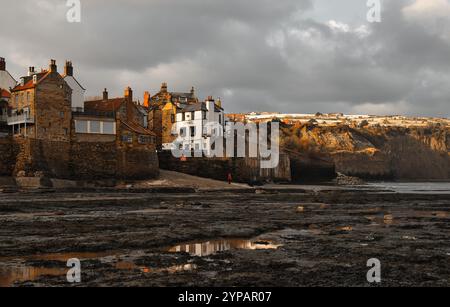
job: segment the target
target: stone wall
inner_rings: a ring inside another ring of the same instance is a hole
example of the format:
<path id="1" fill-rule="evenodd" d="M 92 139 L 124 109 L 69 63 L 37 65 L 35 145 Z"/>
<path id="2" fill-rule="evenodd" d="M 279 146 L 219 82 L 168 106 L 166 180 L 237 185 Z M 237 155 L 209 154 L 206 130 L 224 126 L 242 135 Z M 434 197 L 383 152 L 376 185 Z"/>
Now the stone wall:
<path id="1" fill-rule="evenodd" d="M 280 154 L 280 162 L 278 167 L 273 169 L 261 169 L 259 159 L 253 158 L 188 158 L 186 162 L 173 157 L 170 151 L 159 152 L 160 167 L 163 169 L 180 172 L 192 175 L 219 180 L 226 181 L 229 172 L 231 172 L 234 181 L 246 183 L 255 182 L 291 182 L 291 177 L 290 160 L 288 156 L 284 154 Z"/>
<path id="2" fill-rule="evenodd" d="M 0 164 L 0 176 L 37 177 L 45 177 L 76 180 L 117 179 L 144 179 L 157 177 L 159 173 L 159 165 L 156 152 L 143 148 L 134 148 L 118 147 L 115 142 L 94 143 L 88 142 L 70 142 L 29 139 L 17 137 L 13 139 L 9 138 L 0 139 L 0 153 L 2 157 Z"/>
<path id="3" fill-rule="evenodd" d="M 10 176 L 13 170 L 16 163 L 16 160 L 14 152 L 14 148 L 12 140 L 10 137 L 6 137 L 8 138 L 0 138 L 0 176 Z"/>

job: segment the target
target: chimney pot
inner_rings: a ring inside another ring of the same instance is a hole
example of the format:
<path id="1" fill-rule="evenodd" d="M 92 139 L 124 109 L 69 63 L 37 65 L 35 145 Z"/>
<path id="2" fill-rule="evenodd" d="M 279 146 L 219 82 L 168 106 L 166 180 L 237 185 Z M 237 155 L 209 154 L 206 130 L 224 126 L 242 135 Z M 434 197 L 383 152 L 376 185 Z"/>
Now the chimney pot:
<path id="1" fill-rule="evenodd" d="M 28 76 L 31 76 L 35 74 L 35 67 L 29 67 Z"/>
<path id="2" fill-rule="evenodd" d="M 105 88 L 103 92 L 103 99 L 104 101 L 108 100 L 108 92 L 106 88 Z"/>
<path id="3" fill-rule="evenodd" d="M 57 72 L 57 69 L 56 60 L 52 60 L 54 59 L 50 60 L 50 63 L 49 68 L 50 72 Z"/>
<path id="4" fill-rule="evenodd" d="M 161 91 L 162 92 L 167 92 L 167 89 L 168 87 L 166 82 L 164 82 L 163 84 L 162 82 Z"/>
<path id="5" fill-rule="evenodd" d="M 66 61 L 65 67 L 64 71 L 65 69 L 65 75 L 68 76 L 73 76 L 73 66 L 71 61 Z"/>
<path id="6" fill-rule="evenodd" d="M 0 57 L 0 71 L 5 71 L 6 69 L 6 63 L 5 58 Z"/>
<path id="7" fill-rule="evenodd" d="M 131 88 L 131 87 L 128 86 L 125 90 L 125 91 L 124 95 L 126 99 L 127 97 L 129 101 L 133 102 L 133 92 Z"/>
<path id="8" fill-rule="evenodd" d="M 151 103 L 151 96 L 149 92 L 147 91 L 144 92 L 144 97 L 143 104 L 145 107 L 149 107 Z"/>

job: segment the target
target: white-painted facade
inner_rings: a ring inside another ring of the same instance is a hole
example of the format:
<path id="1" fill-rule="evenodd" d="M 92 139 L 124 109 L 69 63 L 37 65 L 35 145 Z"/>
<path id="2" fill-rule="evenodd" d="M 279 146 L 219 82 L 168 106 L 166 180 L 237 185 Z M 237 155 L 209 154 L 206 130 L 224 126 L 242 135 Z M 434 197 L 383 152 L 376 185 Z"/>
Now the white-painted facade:
<path id="1" fill-rule="evenodd" d="M 0 88 L 5 90 L 10 91 L 10 88 L 14 88 L 16 86 L 17 82 L 10 74 L 8 71 L 4 70 L 0 70 Z"/>
<path id="2" fill-rule="evenodd" d="M 64 79 L 69 86 L 72 90 L 72 108 L 74 109 L 78 109 L 82 110 L 84 108 L 84 104 L 85 94 L 86 91 L 80 84 L 73 76 L 65 76 Z"/>
<path id="3" fill-rule="evenodd" d="M 219 136 L 223 137 L 224 119 L 225 121 L 224 111 L 221 107 L 217 106 L 214 100 L 210 99 L 208 101 L 199 103 L 195 105 L 188 106 L 178 112 L 176 116 L 176 122 L 173 126 L 173 133 L 177 136 L 177 140 L 172 144 L 163 144 L 163 148 L 168 149 L 172 149 L 175 145 L 181 150 L 187 151 L 202 152 L 209 154 L 211 150 L 211 146 L 215 137 Z"/>

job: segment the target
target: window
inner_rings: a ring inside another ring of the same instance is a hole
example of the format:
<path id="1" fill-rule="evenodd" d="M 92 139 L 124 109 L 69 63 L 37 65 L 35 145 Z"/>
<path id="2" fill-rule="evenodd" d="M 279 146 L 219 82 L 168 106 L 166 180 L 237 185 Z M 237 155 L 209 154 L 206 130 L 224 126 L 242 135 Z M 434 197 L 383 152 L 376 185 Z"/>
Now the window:
<path id="1" fill-rule="evenodd" d="M 65 113 L 64 112 L 60 112 L 60 117 L 63 118 L 64 118 Z"/>
<path id="2" fill-rule="evenodd" d="M 198 144 L 195 144 L 195 150 L 198 151 L 200 150 L 200 144 L 196 143 Z"/>
<path id="3" fill-rule="evenodd" d="M 64 128 L 64 135 L 66 135 L 67 137 L 68 133 L 68 128 Z"/>
<path id="4" fill-rule="evenodd" d="M 85 121 L 76 120 L 75 123 L 75 129 L 76 133 L 88 133 L 88 123 L 89 122 Z"/>
<path id="5" fill-rule="evenodd" d="M 150 136 L 146 136 L 140 135 L 138 139 L 138 142 L 141 144 L 147 144 L 151 143 L 151 138 Z"/>
<path id="6" fill-rule="evenodd" d="M 190 133 L 191 137 L 195 137 L 195 126 L 191 126 L 190 129 Z"/>
<path id="7" fill-rule="evenodd" d="M 101 133 L 100 126 L 100 121 L 90 121 L 90 127 L 89 132 L 92 133 L 98 134 Z"/>
<path id="8" fill-rule="evenodd" d="M 186 128 L 181 128 L 180 131 L 180 135 L 181 137 L 185 137 L 186 135 Z"/>
<path id="9" fill-rule="evenodd" d="M 186 115 L 183 111 L 182 116 L 182 121 L 185 121 L 186 119 Z"/>
<path id="10" fill-rule="evenodd" d="M 121 138 L 122 142 L 127 143 L 132 143 L 133 139 L 131 135 L 122 135 Z"/>
<path id="11" fill-rule="evenodd" d="M 207 115 L 206 111 L 202 111 L 202 116 L 203 120 L 206 120 L 207 119 Z"/>
<path id="12" fill-rule="evenodd" d="M 195 120 L 195 112 L 191 112 L 191 120 Z"/>
<path id="13" fill-rule="evenodd" d="M 27 92 L 27 103 L 31 102 L 30 101 L 30 92 Z"/>
<path id="14" fill-rule="evenodd" d="M 222 117 L 223 116 L 219 115 L 219 124 L 222 124 Z"/>
<path id="15" fill-rule="evenodd" d="M 115 134 L 114 123 L 115 122 L 103 122 L 103 134 Z"/>

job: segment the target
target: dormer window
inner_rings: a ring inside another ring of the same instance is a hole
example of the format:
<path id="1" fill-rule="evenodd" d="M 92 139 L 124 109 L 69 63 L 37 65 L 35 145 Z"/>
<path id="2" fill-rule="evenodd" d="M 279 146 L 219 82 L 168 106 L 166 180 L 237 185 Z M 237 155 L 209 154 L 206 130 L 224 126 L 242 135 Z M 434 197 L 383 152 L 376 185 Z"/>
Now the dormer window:
<path id="1" fill-rule="evenodd" d="M 33 84 L 36 84 L 37 82 L 37 75 L 33 75 Z"/>
<path id="2" fill-rule="evenodd" d="M 24 86 L 25 80 L 26 79 L 22 78 L 20 80 L 20 85 L 23 86 Z"/>

